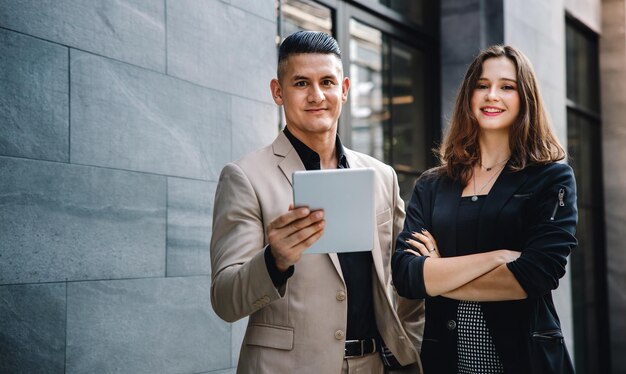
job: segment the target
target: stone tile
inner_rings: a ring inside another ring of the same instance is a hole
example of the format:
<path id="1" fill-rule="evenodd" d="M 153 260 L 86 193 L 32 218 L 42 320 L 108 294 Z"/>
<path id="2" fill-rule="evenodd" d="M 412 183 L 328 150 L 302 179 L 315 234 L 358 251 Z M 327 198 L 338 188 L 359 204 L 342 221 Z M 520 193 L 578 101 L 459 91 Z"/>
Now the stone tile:
<path id="1" fill-rule="evenodd" d="M 240 354 L 241 347 L 245 334 L 248 322 L 248 317 L 244 318 L 231 324 L 231 349 L 232 353 L 231 360 L 231 364 L 234 368 L 237 366 Z"/>
<path id="2" fill-rule="evenodd" d="M 232 97 L 231 102 L 232 124 L 232 159 L 235 160 L 252 151 L 272 143 L 278 133 L 279 121 L 278 115 L 279 111 L 278 107 L 274 104 L 266 104 L 238 97 Z"/>
<path id="3" fill-rule="evenodd" d="M 57 163 L 0 157 L 0 218 L 0 284 L 46 282 L 73 280 L 160 276 L 165 274 L 165 181 L 163 177 Z"/>
<path id="4" fill-rule="evenodd" d="M 210 306 L 210 277 L 182 277 L 69 283 L 68 287 L 67 336 L 67 373 L 74 373 L 180 373 L 195 373 L 221 369 L 230 367 L 230 327 L 214 314 Z"/>
<path id="5" fill-rule="evenodd" d="M 165 50 L 164 1 L 142 0 L 126 1 L 106 0 L 94 2 L 75 0 L 3 0 L 0 4 L 0 26 L 72 47 L 91 52 L 162 72 L 165 72 Z"/>
<path id="6" fill-rule="evenodd" d="M 52 284 L 0 286 L 0 373 L 24 374 L 41 373 L 49 374 L 58 373 L 64 373 L 65 347 L 65 339 L 66 287 L 64 283 Z"/>
<path id="7" fill-rule="evenodd" d="M 217 180 L 221 168 L 230 158 L 230 143 L 231 135 L 229 98 L 221 93 L 170 77 L 100 57 L 72 50 L 71 57 L 71 162 L 76 163 L 207 180 Z"/>
<path id="8" fill-rule="evenodd" d="M 0 121 L 2 128 L 0 135 L 0 155 L 14 156 L 67 162 L 69 158 L 69 138 L 68 49 L 57 45 L 9 31 L 0 29 Z"/>
<path id="9" fill-rule="evenodd" d="M 175 178 L 168 178 L 167 229 L 167 276 L 210 275 L 211 271 L 209 250 L 212 226 L 212 214 L 216 183 Z"/>
<path id="10" fill-rule="evenodd" d="M 168 74 L 211 88 L 268 103 L 273 103 L 269 88 L 269 82 L 275 76 L 277 56 L 276 41 L 276 22 L 257 17 L 239 8 L 216 1 L 179 0 L 167 2 Z"/>
<path id="11" fill-rule="evenodd" d="M 223 2 L 239 8 L 245 11 L 258 16 L 266 19 L 275 23 L 277 18 L 276 7 L 276 1 L 272 0 L 220 0 Z"/>

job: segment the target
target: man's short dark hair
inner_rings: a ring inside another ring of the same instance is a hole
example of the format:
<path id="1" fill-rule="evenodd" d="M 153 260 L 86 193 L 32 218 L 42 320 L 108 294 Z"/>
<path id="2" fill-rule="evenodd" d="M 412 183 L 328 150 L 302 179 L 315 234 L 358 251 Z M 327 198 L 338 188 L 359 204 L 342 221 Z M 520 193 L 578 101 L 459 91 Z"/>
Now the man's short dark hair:
<path id="1" fill-rule="evenodd" d="M 341 51 L 337 42 L 333 37 L 323 32 L 311 31 L 299 31 L 290 35 L 284 39 L 279 48 L 277 76 L 280 79 L 283 73 L 283 64 L 292 55 L 307 53 L 334 54 L 341 61 Z"/>

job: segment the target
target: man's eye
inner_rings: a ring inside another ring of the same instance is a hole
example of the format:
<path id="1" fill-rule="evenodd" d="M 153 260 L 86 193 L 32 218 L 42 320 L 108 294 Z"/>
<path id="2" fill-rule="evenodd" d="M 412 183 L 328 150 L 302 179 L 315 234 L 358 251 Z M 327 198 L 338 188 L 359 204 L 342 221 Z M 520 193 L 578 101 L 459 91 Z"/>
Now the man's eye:
<path id="1" fill-rule="evenodd" d="M 295 86 L 300 87 L 304 87 L 308 84 L 304 81 L 299 81 L 295 83 Z"/>
<path id="2" fill-rule="evenodd" d="M 325 80 L 321 83 L 323 83 L 323 85 L 328 86 L 332 85 L 335 83 L 331 80 Z"/>

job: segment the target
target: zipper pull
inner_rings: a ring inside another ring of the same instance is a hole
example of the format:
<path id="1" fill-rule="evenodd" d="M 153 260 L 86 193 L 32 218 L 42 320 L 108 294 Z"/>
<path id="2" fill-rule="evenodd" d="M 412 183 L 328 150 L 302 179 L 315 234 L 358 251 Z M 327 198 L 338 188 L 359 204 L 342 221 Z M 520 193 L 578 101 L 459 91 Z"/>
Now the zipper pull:
<path id="1" fill-rule="evenodd" d="M 554 221 L 555 217 L 556 214 L 559 206 L 563 207 L 565 206 L 564 199 L 565 192 L 564 188 L 560 188 L 558 192 L 558 199 L 554 207 L 552 214 L 550 218 L 551 221 Z"/>

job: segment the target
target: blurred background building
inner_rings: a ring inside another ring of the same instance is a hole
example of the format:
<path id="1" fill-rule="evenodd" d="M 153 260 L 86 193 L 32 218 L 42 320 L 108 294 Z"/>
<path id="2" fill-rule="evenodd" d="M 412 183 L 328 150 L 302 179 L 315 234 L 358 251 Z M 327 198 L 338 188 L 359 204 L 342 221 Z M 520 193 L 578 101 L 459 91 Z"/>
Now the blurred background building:
<path id="1" fill-rule="evenodd" d="M 270 97 L 269 82 L 274 75 L 279 38 L 301 28 L 326 31 L 336 36 L 343 50 L 345 72 L 352 78 L 351 93 L 339 126 L 343 143 L 391 164 L 398 173 L 404 198 L 408 198 L 416 176 L 436 162 L 431 150 L 441 139 L 457 88 L 468 64 L 480 49 L 495 43 L 515 44 L 533 61 L 558 137 L 566 145 L 578 180 L 580 245 L 571 256 L 570 269 L 555 295 L 567 342 L 579 373 L 626 373 L 626 154 L 626 0 L 217 0 L 137 0 L 129 2 L 110 0 L 4 0 L 0 2 L 0 373 L 234 373 L 246 321 L 229 324 L 219 320 L 211 309 L 209 249 L 213 195 L 222 165 L 272 141 L 280 129 L 281 115 Z"/>

